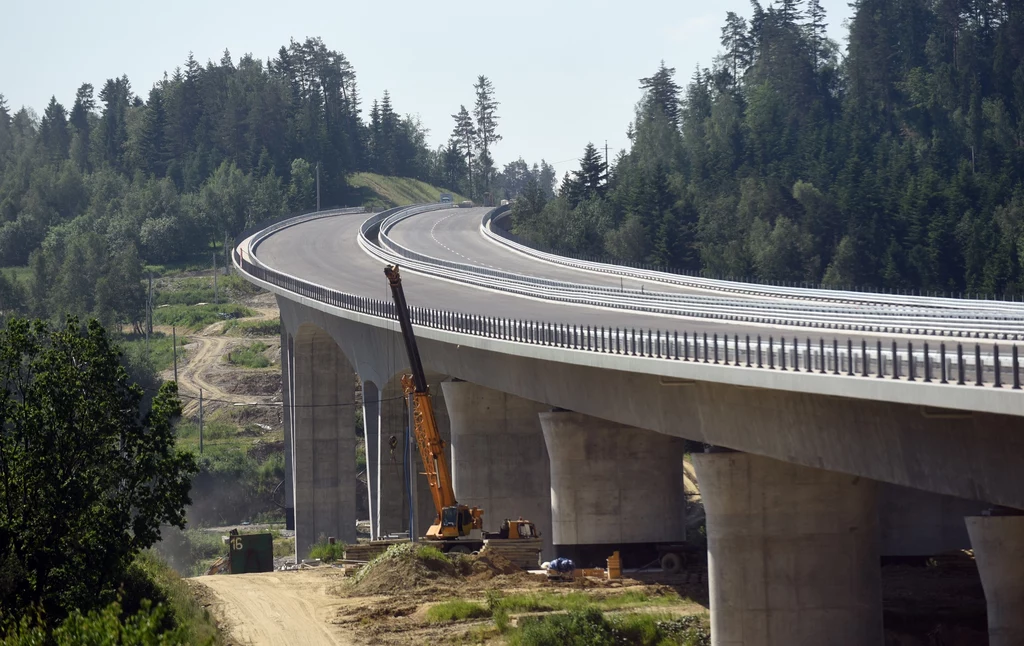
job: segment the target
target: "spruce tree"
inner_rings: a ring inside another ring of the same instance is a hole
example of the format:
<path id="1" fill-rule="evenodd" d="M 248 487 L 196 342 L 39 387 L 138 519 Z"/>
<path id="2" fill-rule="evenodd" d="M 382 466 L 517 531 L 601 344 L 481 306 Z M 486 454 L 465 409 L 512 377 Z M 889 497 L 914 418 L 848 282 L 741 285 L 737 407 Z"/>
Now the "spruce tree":
<path id="1" fill-rule="evenodd" d="M 680 108 L 679 99 L 681 88 L 674 82 L 675 69 L 666 67 L 664 61 L 661 61 L 658 70 L 650 77 L 640 79 L 640 89 L 644 90 L 648 109 L 656 109 L 666 116 L 671 124 L 675 127 L 679 126 Z"/>

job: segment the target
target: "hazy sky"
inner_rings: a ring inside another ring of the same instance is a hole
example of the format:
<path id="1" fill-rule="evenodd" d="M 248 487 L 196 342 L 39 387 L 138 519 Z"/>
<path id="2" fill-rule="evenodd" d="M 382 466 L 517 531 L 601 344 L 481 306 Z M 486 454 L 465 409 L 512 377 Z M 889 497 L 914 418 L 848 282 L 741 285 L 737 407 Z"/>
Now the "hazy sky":
<path id="1" fill-rule="evenodd" d="M 153 83 L 183 64 L 190 50 L 200 62 L 219 60 L 226 47 L 236 60 L 245 52 L 266 60 L 291 39 L 321 36 L 329 48 L 342 51 L 355 67 L 365 108 L 387 88 L 398 112 L 418 114 L 429 131 L 432 148 L 446 141 L 460 104 L 473 105 L 473 82 L 480 73 L 492 78 L 499 103 L 499 132 L 503 137 L 493 152 L 499 165 L 521 156 L 531 163 L 545 157 L 561 173 L 571 168 L 588 140 L 602 148 L 606 139 L 613 153 L 629 143 L 624 134 L 640 95 L 637 79 L 654 73 L 660 60 L 677 69 L 677 81 L 684 86 L 696 65 L 709 66 L 720 49 L 720 30 L 729 9 L 749 18 L 749 1 L 635 0 L 614 3 L 601 0 L 427 3 L 420 1 L 367 2 L 308 0 L 292 4 L 266 0 L 239 2 L 186 0 L 164 3 L 110 0 L 57 0 L 42 4 L 25 0 L 3 0 L 0 47 L 0 91 L 14 109 L 28 105 L 41 114 L 52 93 L 70 110 L 77 86 L 88 81 L 98 89 L 106 78 L 127 74 L 136 93 L 145 97 Z M 850 10 L 846 0 L 825 0 L 831 37 L 842 42 Z"/>

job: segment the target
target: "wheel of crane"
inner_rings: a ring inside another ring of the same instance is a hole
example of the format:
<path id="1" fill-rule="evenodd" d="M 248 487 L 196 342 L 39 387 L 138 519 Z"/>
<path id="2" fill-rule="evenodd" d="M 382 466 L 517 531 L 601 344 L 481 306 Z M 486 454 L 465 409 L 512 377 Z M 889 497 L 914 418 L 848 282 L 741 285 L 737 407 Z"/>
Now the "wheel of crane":
<path id="1" fill-rule="evenodd" d="M 683 564 L 683 560 L 679 554 L 671 552 L 667 552 L 661 558 L 661 567 L 664 572 L 675 574 L 681 571 Z"/>

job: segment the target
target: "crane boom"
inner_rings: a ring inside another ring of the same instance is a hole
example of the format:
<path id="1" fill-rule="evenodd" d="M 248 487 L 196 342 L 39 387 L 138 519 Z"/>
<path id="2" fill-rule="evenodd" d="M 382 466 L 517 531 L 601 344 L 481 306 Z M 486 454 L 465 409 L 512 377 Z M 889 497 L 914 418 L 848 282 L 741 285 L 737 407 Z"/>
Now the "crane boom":
<path id="1" fill-rule="evenodd" d="M 458 505 L 451 480 L 451 474 L 444 448 L 444 444 L 437 427 L 425 374 L 420 357 L 402 284 L 398 265 L 388 265 L 384 270 L 390 285 L 409 359 L 412 374 L 403 376 L 402 383 L 405 394 L 410 397 L 413 416 L 413 431 L 424 467 L 437 515 L 437 521 L 428 534 L 428 538 L 448 538 L 464 535 L 472 527 L 479 528 L 482 511 Z M 454 516 L 449 520 L 446 515 Z"/>

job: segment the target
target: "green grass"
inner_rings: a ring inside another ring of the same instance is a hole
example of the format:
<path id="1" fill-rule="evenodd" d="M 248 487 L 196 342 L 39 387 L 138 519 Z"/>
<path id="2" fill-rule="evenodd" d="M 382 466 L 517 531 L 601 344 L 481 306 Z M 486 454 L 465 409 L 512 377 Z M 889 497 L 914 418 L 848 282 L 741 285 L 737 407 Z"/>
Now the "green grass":
<path id="1" fill-rule="evenodd" d="M 173 279 L 163 279 L 160 284 L 154 285 L 154 306 L 169 305 L 194 305 L 198 303 L 214 303 L 215 296 L 211 278 L 177 278 Z M 218 289 L 219 294 L 222 298 L 226 296 L 223 290 Z"/>
<path id="2" fill-rule="evenodd" d="M 148 365 L 157 372 L 172 368 L 174 360 L 172 336 L 157 332 L 150 336 L 148 354 Z M 119 343 L 126 355 L 132 362 L 146 364 L 146 340 L 144 336 L 129 335 L 122 338 Z M 182 335 L 177 335 L 177 342 L 178 347 L 177 352 L 179 366 L 184 365 L 186 353 L 184 346 L 188 343 L 188 339 Z"/>
<path id="3" fill-rule="evenodd" d="M 355 189 L 363 205 L 375 208 L 388 208 L 413 204 L 439 202 L 441 192 L 451 193 L 455 203 L 468 199 L 445 189 L 439 188 L 416 179 L 386 176 L 370 173 L 356 173 L 348 177 L 348 183 L 351 188 Z"/>
<path id="4" fill-rule="evenodd" d="M 184 643 L 197 644 L 208 643 L 219 644 L 223 643 L 214 621 L 210 614 L 197 600 L 189 587 L 176 572 L 151 551 L 146 551 L 136 557 L 136 564 L 153 579 L 156 584 L 167 596 L 167 602 L 179 626 L 184 630 L 187 637 Z"/>
<path id="5" fill-rule="evenodd" d="M 222 329 L 222 334 L 233 336 L 254 337 L 271 337 L 280 336 L 281 330 L 280 318 L 273 319 L 256 319 L 252 320 L 240 319 L 233 319 L 226 322 Z"/>
<path id="6" fill-rule="evenodd" d="M 246 307 L 236 304 L 224 303 L 226 304 L 186 305 L 171 305 L 155 308 L 153 312 L 153 321 L 155 325 L 176 326 L 190 330 L 198 330 L 220 320 L 235 319 L 253 316 L 257 313 Z"/>
<path id="7" fill-rule="evenodd" d="M 517 628 L 509 632 L 507 642 L 511 646 L 613 646 L 619 644 L 629 644 L 639 646 L 710 646 L 710 633 L 703 618 L 694 616 L 678 618 L 667 614 L 635 613 L 606 617 L 596 606 L 581 609 L 575 609 L 563 614 L 535 617 L 524 617 Z"/>
<path id="8" fill-rule="evenodd" d="M 258 369 L 265 368 L 271 365 L 271 361 L 264 354 L 269 347 L 266 343 L 258 341 L 241 348 L 230 351 L 226 357 L 227 362 L 233 365 L 254 369 Z"/>
<path id="9" fill-rule="evenodd" d="M 548 592 L 522 593 L 500 596 L 495 600 L 489 599 L 492 606 L 510 613 L 564 611 L 581 610 L 590 606 L 605 610 L 615 610 L 625 608 L 675 605 L 684 601 L 674 593 L 654 596 L 638 591 L 628 591 L 621 594 L 598 596 L 574 591 L 563 594 Z"/>
<path id="10" fill-rule="evenodd" d="M 429 608 L 426 614 L 426 620 L 431 623 L 441 623 L 491 617 L 491 611 L 482 604 L 459 599 L 440 603 Z"/>
<path id="11" fill-rule="evenodd" d="M 324 562 L 332 562 L 344 557 L 345 545 L 341 541 L 337 541 L 333 545 L 329 543 L 325 537 L 321 535 L 317 543 L 312 545 L 309 558 L 314 559 L 320 559 Z"/>

